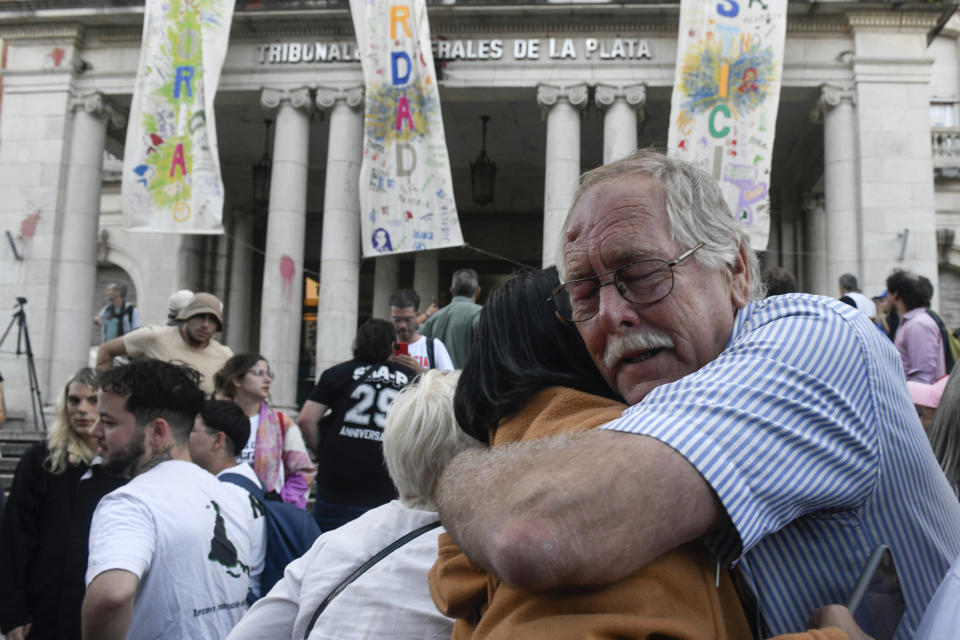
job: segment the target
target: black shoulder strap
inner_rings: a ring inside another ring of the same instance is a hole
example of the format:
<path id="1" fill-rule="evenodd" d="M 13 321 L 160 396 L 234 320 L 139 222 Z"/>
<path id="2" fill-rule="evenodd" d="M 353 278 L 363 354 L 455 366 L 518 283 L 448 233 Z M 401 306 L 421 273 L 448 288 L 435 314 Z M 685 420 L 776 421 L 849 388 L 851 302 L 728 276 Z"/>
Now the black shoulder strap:
<path id="1" fill-rule="evenodd" d="M 428 369 L 432 369 L 436 367 L 435 362 L 435 348 L 434 344 L 435 338 L 429 337 L 428 336 L 427 341 L 426 349 L 428 364 Z"/>
<path id="2" fill-rule="evenodd" d="M 264 491 L 250 479 L 238 473 L 223 473 L 217 478 L 222 482 L 227 482 L 241 487 L 258 499 L 262 503 L 264 500 Z"/>
<path id="3" fill-rule="evenodd" d="M 346 578 L 324 598 L 315 611 L 307 627 L 303 639 L 307 640 L 319 617 L 330 602 L 355 580 L 378 562 L 397 549 L 426 532 L 440 526 L 440 521 L 435 521 L 415 529 L 384 548 L 362 565 Z"/>

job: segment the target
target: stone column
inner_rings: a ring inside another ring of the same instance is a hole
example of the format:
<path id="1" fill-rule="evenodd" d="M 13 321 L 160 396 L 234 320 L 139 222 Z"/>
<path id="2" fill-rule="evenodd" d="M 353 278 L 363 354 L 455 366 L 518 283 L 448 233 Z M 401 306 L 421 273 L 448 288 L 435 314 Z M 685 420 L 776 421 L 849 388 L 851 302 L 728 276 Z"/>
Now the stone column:
<path id="1" fill-rule="evenodd" d="M 325 183 L 317 322 L 316 371 L 318 375 L 331 366 L 350 359 L 358 322 L 360 256 L 360 227 L 359 176 L 362 159 L 363 115 L 363 87 L 342 90 L 319 87 L 316 92 L 316 104 L 321 109 L 329 111 L 329 136 Z"/>
<path id="2" fill-rule="evenodd" d="M 854 105 L 854 93 L 852 88 L 824 84 L 818 106 L 824 127 L 824 178 L 826 258 L 826 290 L 816 291 L 826 295 L 835 295 L 840 274 L 850 272 L 862 277 L 860 249 L 861 226 L 858 194 L 857 121 Z"/>
<path id="3" fill-rule="evenodd" d="M 546 155 L 544 189 L 544 210 L 542 256 L 542 264 L 544 268 L 554 264 L 560 240 L 560 229 L 571 205 L 573 195 L 580 172 L 580 110 L 587 104 L 587 88 L 585 84 L 563 87 L 543 84 L 538 86 L 537 101 L 546 114 L 547 125 Z"/>
<path id="4" fill-rule="evenodd" d="M 389 296 L 399 288 L 399 256 L 393 255 L 375 257 L 375 265 L 374 286 L 371 315 L 375 318 L 389 319 Z"/>
<path id="5" fill-rule="evenodd" d="M 308 169 L 309 115 L 312 102 L 308 88 L 288 90 L 263 89 L 260 104 L 267 109 L 277 108 L 275 138 L 274 142 L 261 305 L 260 351 L 268 360 L 275 375 L 271 390 L 272 401 L 278 407 L 291 408 L 295 407 L 302 314 L 303 265 Z"/>
<path id="6" fill-rule="evenodd" d="M 117 128 L 124 124 L 124 119 L 99 92 L 72 99 L 69 107 L 74 112 L 64 197 L 63 224 L 60 233 L 53 329 L 49 388 L 56 393 L 74 372 L 88 363 L 92 317 L 100 307 L 92 302 L 103 297 L 96 290 L 97 250 L 103 158 L 107 121 Z"/>
<path id="7" fill-rule="evenodd" d="M 862 222 L 859 242 L 861 263 L 860 286 L 867 294 L 884 289 L 886 275 L 895 266 L 927 276 L 934 286 L 933 307 L 937 306 L 938 276 L 936 241 L 936 209 L 931 141 L 930 107 L 932 60 L 926 36 L 936 24 L 938 12 L 915 14 L 899 11 L 851 12 L 847 14 L 855 49 L 853 59 L 853 82 L 856 91 L 857 169 L 856 174 Z M 904 230 L 910 230 L 905 248 L 903 242 Z"/>
<path id="8" fill-rule="evenodd" d="M 802 204 L 805 215 L 805 244 L 804 248 L 805 258 L 804 281 L 801 287 L 805 292 L 822 295 L 831 295 L 827 280 L 826 243 L 826 223 L 824 195 L 818 193 L 805 195 Z"/>
<path id="9" fill-rule="evenodd" d="M 253 218 L 250 213 L 237 211 L 234 215 L 232 221 L 231 255 L 229 267 L 229 290 L 225 310 L 226 338 L 228 346 L 236 353 L 252 351 L 250 317 L 251 305 Z"/>
<path id="10" fill-rule="evenodd" d="M 643 107 L 646 97 L 646 85 L 642 84 L 620 87 L 600 84 L 596 87 L 595 102 L 604 113 L 603 160 L 604 164 L 627 156 L 636 150 L 638 135 L 638 120 L 643 118 Z"/>
<path id="11" fill-rule="evenodd" d="M 435 250 L 429 251 L 420 251 L 415 254 L 413 287 L 417 292 L 421 299 L 420 311 L 425 311 L 439 294 L 439 253 Z"/>

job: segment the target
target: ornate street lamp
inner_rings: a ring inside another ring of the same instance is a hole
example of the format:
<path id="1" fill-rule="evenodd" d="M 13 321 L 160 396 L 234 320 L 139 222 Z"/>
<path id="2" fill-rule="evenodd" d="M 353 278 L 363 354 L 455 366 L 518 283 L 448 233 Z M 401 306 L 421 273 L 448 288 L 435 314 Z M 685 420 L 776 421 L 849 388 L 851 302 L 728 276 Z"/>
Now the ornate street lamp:
<path id="1" fill-rule="evenodd" d="M 252 181 L 253 201 L 256 209 L 261 210 L 265 210 L 268 204 L 269 198 L 272 167 L 272 161 L 269 151 L 269 133 L 272 122 L 272 119 L 264 119 L 265 135 L 264 152 L 259 161 L 252 166 Z"/>
<path id="2" fill-rule="evenodd" d="M 486 150 L 486 134 L 489 115 L 480 116 L 483 124 L 482 143 L 482 149 L 476 160 L 470 163 L 472 192 L 473 201 L 479 205 L 485 205 L 492 202 L 496 172 L 496 164 L 488 156 Z"/>

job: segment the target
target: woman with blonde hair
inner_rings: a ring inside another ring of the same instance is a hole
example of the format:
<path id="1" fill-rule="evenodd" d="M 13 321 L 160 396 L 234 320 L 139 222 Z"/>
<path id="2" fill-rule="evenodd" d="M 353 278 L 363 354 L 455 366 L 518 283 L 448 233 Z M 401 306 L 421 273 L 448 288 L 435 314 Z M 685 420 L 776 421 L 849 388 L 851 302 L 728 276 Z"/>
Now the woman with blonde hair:
<path id="1" fill-rule="evenodd" d="M 97 384 L 94 370 L 85 368 L 78 371 L 64 386 L 57 401 L 55 417 L 45 441 L 28 449 L 19 462 L 0 529 L 0 630 L 10 640 L 49 638 L 80 638 L 80 616 L 87 557 L 87 541 L 93 512 L 102 496 L 123 484 L 125 480 L 107 475 L 95 461 L 95 442 L 90 433 L 97 420 Z"/>
<path id="2" fill-rule="evenodd" d="M 371 509 L 342 526 L 323 533 L 307 553 L 287 566 L 284 576 L 265 597 L 257 602 L 228 636 L 228 640 L 255 640 L 263 637 L 318 640 L 336 638 L 390 638 L 394 640 L 450 640 L 453 621 L 437 611 L 429 592 L 426 574 L 436 559 L 439 524 L 433 493 L 444 468 L 454 456 L 478 444 L 456 426 L 452 400 L 460 372 L 431 370 L 399 392 L 386 414 L 382 444 L 384 461 L 399 498 Z"/>
<path id="3" fill-rule="evenodd" d="M 251 422 L 250 438 L 237 457 L 238 462 L 247 462 L 252 465 L 257 475 L 263 483 L 267 493 L 274 492 L 285 502 L 304 508 L 315 468 L 308 455 L 300 429 L 293 420 L 270 405 L 268 401 L 273 375 L 264 357 L 254 353 L 243 353 L 232 356 L 216 374 L 214 380 L 218 395 L 239 405 Z"/>

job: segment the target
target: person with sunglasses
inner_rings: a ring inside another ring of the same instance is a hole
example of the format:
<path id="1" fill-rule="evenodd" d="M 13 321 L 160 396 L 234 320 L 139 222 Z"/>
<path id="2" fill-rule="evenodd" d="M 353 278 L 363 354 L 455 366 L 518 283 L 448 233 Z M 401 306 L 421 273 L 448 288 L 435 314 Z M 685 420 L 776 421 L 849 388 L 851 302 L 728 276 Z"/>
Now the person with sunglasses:
<path id="1" fill-rule="evenodd" d="M 247 462 L 252 465 L 257 475 L 263 483 L 267 493 L 275 492 L 283 501 L 305 509 L 307 497 L 315 468 L 309 457 L 300 428 L 292 419 L 269 404 L 270 385 L 273 375 L 266 360 L 259 354 L 245 353 L 232 356 L 214 377 L 218 395 L 237 403 L 250 420 L 251 426 L 249 439 L 237 457 L 238 462 Z"/>
<path id="2" fill-rule="evenodd" d="M 748 617 L 763 637 L 802 628 L 810 611 L 849 595 L 872 548 L 880 542 L 891 546 L 900 572 L 907 607 L 896 637 L 911 638 L 940 578 L 960 551 L 960 506 L 936 463 L 906 389 L 897 352 L 862 313 L 833 299 L 796 293 L 764 299 L 758 265 L 744 225 L 731 215 L 716 178 L 688 163 L 646 149 L 582 175 L 560 237 L 561 283 L 549 297 L 558 315 L 575 325 L 601 375 L 632 407 L 600 429 L 495 450 L 463 453 L 448 466 L 437 491 L 442 522 L 470 559 L 518 588 L 537 591 L 566 585 L 606 585 L 633 573 L 669 549 L 700 539 L 723 565 L 737 565 L 753 604 Z"/>

